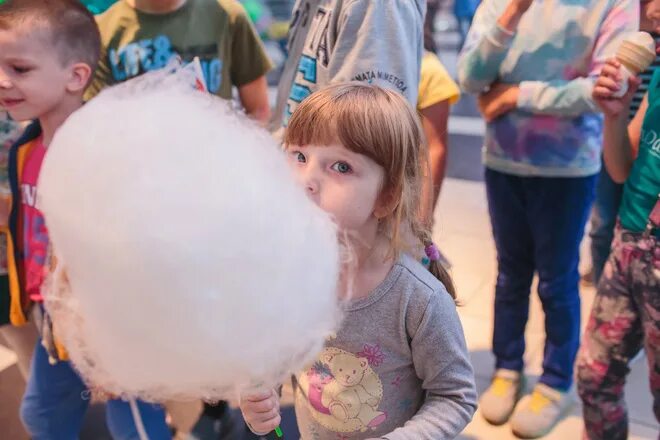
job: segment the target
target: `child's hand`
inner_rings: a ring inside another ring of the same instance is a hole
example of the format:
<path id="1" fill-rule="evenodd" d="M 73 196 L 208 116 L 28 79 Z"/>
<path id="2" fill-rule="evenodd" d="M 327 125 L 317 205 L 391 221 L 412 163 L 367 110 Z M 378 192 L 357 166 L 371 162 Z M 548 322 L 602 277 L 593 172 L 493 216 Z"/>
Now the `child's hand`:
<path id="1" fill-rule="evenodd" d="M 613 95 L 620 89 L 619 85 L 623 77 L 620 71 L 621 63 L 614 58 L 610 58 L 606 63 L 601 71 L 601 73 L 595 84 L 592 92 L 592 96 L 595 102 L 607 117 L 617 117 L 626 112 L 628 112 L 632 98 L 641 82 L 637 77 L 630 77 L 628 90 L 623 97 L 617 98 Z"/>
<path id="2" fill-rule="evenodd" d="M 270 391 L 241 398 L 240 408 L 244 418 L 251 430 L 258 435 L 264 435 L 269 433 L 279 426 L 281 421 L 279 396 L 275 390 Z"/>
<path id="3" fill-rule="evenodd" d="M 519 93 L 519 86 L 500 83 L 496 83 L 491 86 L 489 91 L 479 96 L 478 101 L 479 109 L 483 116 L 486 122 L 490 122 L 507 113 L 516 109 Z"/>

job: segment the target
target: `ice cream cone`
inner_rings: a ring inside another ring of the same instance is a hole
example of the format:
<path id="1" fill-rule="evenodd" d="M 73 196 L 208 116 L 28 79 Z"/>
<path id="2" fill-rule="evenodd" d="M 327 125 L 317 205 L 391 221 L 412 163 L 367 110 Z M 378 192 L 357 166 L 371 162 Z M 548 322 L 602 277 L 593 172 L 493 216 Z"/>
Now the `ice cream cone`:
<path id="1" fill-rule="evenodd" d="M 656 55 L 655 50 L 649 51 L 647 47 L 642 47 L 628 41 L 624 41 L 617 51 L 616 57 L 618 61 L 634 74 L 637 75 L 641 73 L 647 69 L 655 59 Z"/>
<path id="2" fill-rule="evenodd" d="M 636 76 L 645 71 L 652 64 L 656 57 L 655 42 L 652 36 L 645 32 L 636 32 L 628 37 L 620 46 L 617 51 L 616 57 L 622 66 L 621 72 L 623 77 L 621 82 L 619 91 L 613 95 L 616 97 L 620 97 L 624 96 L 628 89 L 628 81 L 631 76 Z"/>

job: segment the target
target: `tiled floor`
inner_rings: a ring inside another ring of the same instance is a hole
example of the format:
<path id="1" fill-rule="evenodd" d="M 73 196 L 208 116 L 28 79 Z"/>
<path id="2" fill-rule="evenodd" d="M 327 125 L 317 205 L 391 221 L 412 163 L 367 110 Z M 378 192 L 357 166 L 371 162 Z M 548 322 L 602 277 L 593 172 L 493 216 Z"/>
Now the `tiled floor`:
<path id="1" fill-rule="evenodd" d="M 452 273 L 463 305 L 459 310 L 476 374 L 479 391 L 483 391 L 488 385 L 493 365 L 493 359 L 490 349 L 490 339 L 492 330 L 494 283 L 496 272 L 496 258 L 490 228 L 483 183 L 462 180 L 448 179 L 443 187 L 439 206 L 436 212 L 436 227 L 434 233 L 436 241 L 453 265 Z M 659 428 L 651 410 L 652 402 L 648 386 L 648 371 L 645 358 L 641 358 L 633 366 L 626 389 L 627 399 L 631 421 L 631 440 L 654 440 L 658 438 Z M 530 321 L 527 327 L 526 373 L 535 381 L 541 371 L 544 338 L 543 325 L 543 313 L 537 297 L 533 292 L 530 310 Z M 478 413 L 459 439 L 465 440 L 498 440 L 515 439 L 508 426 L 492 427 Z M 579 439 L 582 431 L 581 410 L 576 397 L 576 404 L 571 412 L 545 440 L 566 440 Z M 583 304 L 583 323 L 586 319 L 595 293 L 593 288 L 582 288 L 581 293 Z"/>

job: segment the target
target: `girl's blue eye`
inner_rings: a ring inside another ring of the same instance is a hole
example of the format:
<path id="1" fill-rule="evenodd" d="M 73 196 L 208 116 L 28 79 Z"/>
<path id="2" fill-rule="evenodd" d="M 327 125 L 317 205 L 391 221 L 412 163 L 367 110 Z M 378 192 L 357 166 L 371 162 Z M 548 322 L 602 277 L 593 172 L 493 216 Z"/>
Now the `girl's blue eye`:
<path id="1" fill-rule="evenodd" d="M 332 167 L 332 169 L 342 174 L 346 174 L 352 171 L 352 169 L 349 164 L 348 164 L 344 162 L 336 162 Z"/>
<path id="2" fill-rule="evenodd" d="M 300 152 L 296 152 L 295 155 L 296 155 L 296 159 L 298 162 L 305 163 L 306 161 L 306 159 L 304 155 Z"/>

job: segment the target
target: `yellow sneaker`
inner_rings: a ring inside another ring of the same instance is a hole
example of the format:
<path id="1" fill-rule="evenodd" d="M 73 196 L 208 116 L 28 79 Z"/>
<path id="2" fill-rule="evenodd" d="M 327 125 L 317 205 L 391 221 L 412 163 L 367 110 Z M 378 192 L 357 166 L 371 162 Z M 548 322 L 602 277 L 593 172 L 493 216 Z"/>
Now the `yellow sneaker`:
<path id="1" fill-rule="evenodd" d="M 501 425 L 507 422 L 513 411 L 517 402 L 521 395 L 524 388 L 524 377 L 520 372 L 504 369 L 498 369 L 494 375 L 490 386 L 482 395 L 479 404 L 479 408 L 482 415 L 490 424 L 497 425 Z"/>
<path id="2" fill-rule="evenodd" d="M 534 387 L 532 394 L 524 397 L 518 404 L 511 419 L 511 425 L 513 433 L 519 438 L 528 439 L 533 439 L 547 435 L 567 411 L 571 408 L 573 401 L 570 393 L 557 390 L 540 383 Z"/>

